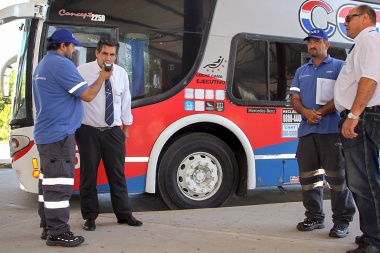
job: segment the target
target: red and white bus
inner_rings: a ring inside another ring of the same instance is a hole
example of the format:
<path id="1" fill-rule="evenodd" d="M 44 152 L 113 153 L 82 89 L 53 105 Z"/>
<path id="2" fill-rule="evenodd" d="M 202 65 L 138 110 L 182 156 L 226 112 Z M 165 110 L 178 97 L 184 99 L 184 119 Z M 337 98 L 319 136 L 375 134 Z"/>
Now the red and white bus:
<path id="1" fill-rule="evenodd" d="M 46 53 L 46 38 L 59 28 L 69 28 L 84 45 L 78 48 L 72 60 L 79 65 L 95 59 L 95 46 L 101 36 L 117 38 L 121 45 L 116 63 L 126 69 L 130 78 L 134 121 L 130 131 L 125 159 L 125 171 L 129 193 L 158 193 L 170 209 L 217 207 L 226 203 L 233 194 L 240 196 L 255 188 L 299 183 L 298 170 L 295 154 L 297 143 L 297 130 L 301 117 L 290 107 L 288 91 L 296 69 L 310 59 L 304 39 L 310 30 L 316 27 L 325 28 L 332 46 L 328 51 L 333 58 L 345 59 L 352 42 L 345 34 L 344 19 L 350 8 L 365 1 L 322 0 L 294 0 L 285 2 L 280 0 L 156 0 L 147 1 L 131 0 L 34 0 L 27 3 L 12 6 L 0 11 L 0 24 L 22 18 L 23 41 L 18 59 L 17 78 L 13 95 L 10 140 L 12 166 L 19 179 L 22 190 L 37 193 L 39 159 L 33 136 L 33 125 L 35 113 L 32 95 L 32 74 L 37 64 Z M 105 191 L 109 189 L 102 164 L 99 169 L 98 190 Z M 74 191 L 79 189 L 79 154 L 76 163 Z M 380 7 L 373 1 L 366 1 L 378 11 Z"/>

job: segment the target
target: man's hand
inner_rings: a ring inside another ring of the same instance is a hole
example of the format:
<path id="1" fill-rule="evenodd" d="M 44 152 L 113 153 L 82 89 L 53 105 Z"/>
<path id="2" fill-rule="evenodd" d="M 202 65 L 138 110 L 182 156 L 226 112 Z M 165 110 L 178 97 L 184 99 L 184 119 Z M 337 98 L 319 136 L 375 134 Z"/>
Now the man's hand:
<path id="1" fill-rule="evenodd" d="M 125 136 L 126 141 L 129 137 L 129 125 L 123 125 L 123 126 L 122 130 Z"/>
<path id="2" fill-rule="evenodd" d="M 99 78 L 103 80 L 104 81 L 110 78 L 113 72 L 113 66 L 112 69 L 109 71 L 105 71 L 104 66 L 103 64 L 102 66 L 102 70 L 99 75 Z"/>
<path id="3" fill-rule="evenodd" d="M 350 119 L 347 118 L 343 124 L 342 126 L 342 130 L 341 131 L 343 136 L 348 139 L 352 139 L 356 137 L 357 137 L 358 134 L 354 131 L 355 128 L 358 123 L 358 120 Z"/>
<path id="4" fill-rule="evenodd" d="M 312 125 L 319 124 L 319 121 L 322 117 L 321 113 L 317 111 L 308 109 L 305 114 L 304 116 L 306 117 L 306 123 Z"/>

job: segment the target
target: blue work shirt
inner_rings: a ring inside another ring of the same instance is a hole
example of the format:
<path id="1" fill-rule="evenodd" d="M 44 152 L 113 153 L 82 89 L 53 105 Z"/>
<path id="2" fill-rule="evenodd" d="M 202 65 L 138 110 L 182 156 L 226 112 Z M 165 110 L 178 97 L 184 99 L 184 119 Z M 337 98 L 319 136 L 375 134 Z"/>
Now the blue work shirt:
<path id="1" fill-rule="evenodd" d="M 328 55 L 324 61 L 320 65 L 316 67 L 313 63 L 312 59 L 306 64 L 297 69 L 296 73 L 291 85 L 290 94 L 298 94 L 304 107 L 308 109 L 312 109 L 317 110 L 324 106 L 322 105 L 316 104 L 317 78 L 320 78 L 336 80 L 343 66 L 344 62 L 340 60 L 332 58 Z M 338 133 L 338 123 L 340 119 L 339 113 L 337 111 L 322 117 L 318 124 L 312 125 L 306 123 L 306 119 L 303 115 L 298 131 L 298 138 L 312 133 L 325 134 Z"/>
<path id="2" fill-rule="evenodd" d="M 36 116 L 34 124 L 34 138 L 36 144 L 47 144 L 56 142 L 62 140 L 68 135 L 74 133 L 81 124 L 83 117 L 83 110 L 82 101 L 79 97 L 82 92 L 86 90 L 89 86 L 80 75 L 74 63 L 62 55 L 54 51 L 49 51 L 38 65 L 33 76 L 33 92 L 36 111 Z"/>

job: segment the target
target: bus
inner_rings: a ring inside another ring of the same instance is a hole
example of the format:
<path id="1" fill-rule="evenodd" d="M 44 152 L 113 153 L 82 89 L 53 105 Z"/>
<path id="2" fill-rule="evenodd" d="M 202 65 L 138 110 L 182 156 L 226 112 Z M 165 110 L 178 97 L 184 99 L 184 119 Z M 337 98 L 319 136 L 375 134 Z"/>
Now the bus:
<path id="1" fill-rule="evenodd" d="M 266 187 L 299 184 L 298 166 L 295 155 L 297 144 L 297 132 L 301 117 L 291 107 L 289 99 L 289 89 L 296 70 L 310 59 L 304 39 L 310 30 L 317 27 L 325 29 L 331 43 L 329 54 L 333 57 L 344 60 L 353 41 L 345 35 L 344 19 L 350 9 L 358 4 L 366 2 L 375 8 L 380 19 L 380 7 L 378 1 L 312 0 L 294 0 L 285 2 L 280 0 L 158 0 L 143 1 L 135 0 L 32 0 L 25 3 L 14 5 L 0 10 L 0 25 L 21 19 L 20 29 L 23 34 L 22 44 L 17 59 L 16 79 L 12 95 L 13 100 L 9 139 L 13 168 L 20 182 L 20 187 L 27 192 L 37 193 L 37 184 L 39 172 L 39 158 L 33 136 L 33 128 L 35 113 L 32 92 L 32 74 L 38 63 L 46 53 L 47 38 L 58 28 L 69 28 L 84 46 L 78 47 L 72 59 L 77 66 L 95 59 L 95 48 L 100 37 L 116 38 L 121 44 L 116 63 L 124 68 L 129 75 L 134 121 L 130 129 L 130 138 L 126 141 L 125 172 L 129 193 L 158 193 L 169 209 L 208 208 L 223 206 L 234 195 L 243 196 L 250 190 Z M 98 192 L 110 190 L 102 163 L 99 168 Z M 79 192 L 79 156 L 77 151 L 74 190 Z"/>

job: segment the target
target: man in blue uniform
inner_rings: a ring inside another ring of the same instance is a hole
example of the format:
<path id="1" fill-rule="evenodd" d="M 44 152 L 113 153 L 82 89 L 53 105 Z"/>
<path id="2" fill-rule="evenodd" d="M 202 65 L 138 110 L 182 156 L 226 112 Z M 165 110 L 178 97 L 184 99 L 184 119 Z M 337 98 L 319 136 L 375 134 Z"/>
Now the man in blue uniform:
<path id="1" fill-rule="evenodd" d="M 75 142 L 74 132 L 80 125 L 83 118 L 83 111 L 82 100 L 91 101 L 98 93 L 104 80 L 108 79 L 110 74 L 103 70 L 97 79 L 90 87 L 78 72 L 73 62 L 69 60 L 75 51 L 75 45 L 82 45 L 74 37 L 71 31 L 64 29 L 58 29 L 48 39 L 48 52 L 38 65 L 33 76 L 33 92 L 36 109 L 36 115 L 34 127 L 34 137 L 40 157 L 41 169 L 39 184 L 39 213 L 41 220 L 40 226 L 44 229 L 40 239 L 47 239 L 46 244 L 50 246 L 57 246 L 72 247 L 80 245 L 85 239 L 81 236 L 74 236 L 68 223 L 69 217 L 69 201 L 71 196 L 74 178 Z"/>
<path id="2" fill-rule="evenodd" d="M 298 132 L 299 142 L 297 150 L 297 157 L 299 169 L 300 182 L 302 187 L 303 201 L 306 219 L 297 225 L 297 229 L 301 231 L 309 231 L 324 228 L 324 222 L 325 214 L 323 210 L 323 182 L 324 176 L 331 191 L 331 204 L 333 213 L 332 217 L 334 225 L 329 234 L 332 237 L 342 238 L 347 235 L 349 224 L 352 220 L 355 210 L 351 192 L 346 187 L 344 160 L 342 156 L 342 147 L 338 133 L 338 124 L 340 117 L 335 108 L 333 97 L 333 87 L 343 65 L 343 61 L 332 58 L 326 53 L 329 47 L 328 37 L 324 30 L 318 28 L 311 31 L 306 38 L 308 51 L 312 58 L 308 63 L 302 66 L 297 70 L 290 89 L 291 103 L 295 111 L 301 114 L 302 118 Z"/>

